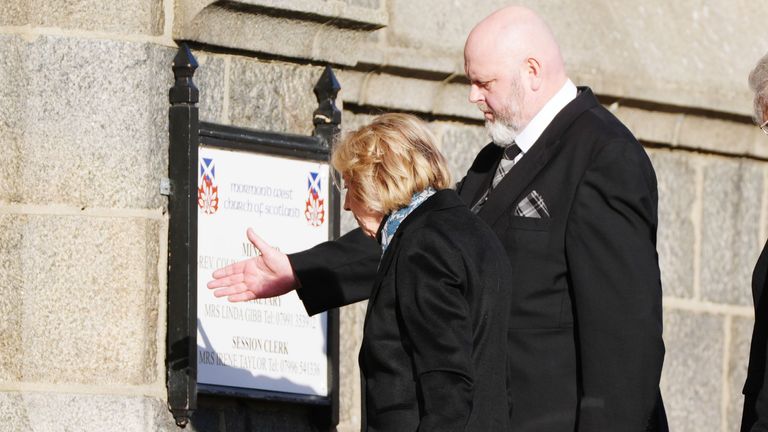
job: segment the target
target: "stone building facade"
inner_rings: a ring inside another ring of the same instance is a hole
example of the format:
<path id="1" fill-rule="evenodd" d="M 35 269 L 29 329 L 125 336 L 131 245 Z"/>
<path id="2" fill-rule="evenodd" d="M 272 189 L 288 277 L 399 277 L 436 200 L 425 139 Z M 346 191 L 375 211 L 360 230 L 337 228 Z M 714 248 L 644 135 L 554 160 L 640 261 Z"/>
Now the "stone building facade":
<path id="1" fill-rule="evenodd" d="M 158 185 L 168 174 L 168 90 L 173 81 L 170 66 L 179 41 L 189 41 L 200 64 L 194 80 L 201 91 L 200 119 L 251 128 L 310 134 L 315 100 L 311 90 L 326 64 L 333 65 L 342 87 L 343 128 L 355 127 L 383 111 L 411 111 L 429 120 L 458 177 L 487 140 L 479 113 L 468 101 L 462 61 L 463 40 L 476 21 L 509 2 L 497 0 L 127 0 L 115 3 L 91 0 L 5 0 L 0 9 L 0 313 L 0 431 L 115 430 L 137 431 L 178 430 L 166 407 L 165 358 L 168 204 Z M 629 126 L 647 148 L 657 172 L 660 197 L 659 251 L 664 289 L 666 359 L 661 385 L 673 431 L 737 431 L 753 316 L 749 286 L 751 269 L 768 234 L 768 140 L 751 122 L 751 96 L 745 82 L 749 69 L 768 49 L 768 2 L 729 1 L 523 0 L 544 15 L 561 42 L 572 80 L 592 87 L 610 109 Z M 313 431 L 302 407 L 203 396 L 189 431 Z M 340 432 L 357 430 L 360 422 L 356 362 L 364 305 L 354 305 L 342 311 Z M 346 216 L 343 230 L 355 224 Z"/>

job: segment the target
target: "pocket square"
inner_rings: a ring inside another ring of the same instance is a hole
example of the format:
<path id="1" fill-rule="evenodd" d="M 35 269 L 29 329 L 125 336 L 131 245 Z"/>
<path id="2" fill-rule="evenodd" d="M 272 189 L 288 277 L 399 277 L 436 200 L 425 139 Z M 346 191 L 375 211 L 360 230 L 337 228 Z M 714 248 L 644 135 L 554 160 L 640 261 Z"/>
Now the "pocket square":
<path id="1" fill-rule="evenodd" d="M 550 217 L 549 212 L 542 196 L 536 191 L 534 190 L 519 202 L 515 209 L 515 215 L 518 216 L 534 218 L 539 218 Z"/>

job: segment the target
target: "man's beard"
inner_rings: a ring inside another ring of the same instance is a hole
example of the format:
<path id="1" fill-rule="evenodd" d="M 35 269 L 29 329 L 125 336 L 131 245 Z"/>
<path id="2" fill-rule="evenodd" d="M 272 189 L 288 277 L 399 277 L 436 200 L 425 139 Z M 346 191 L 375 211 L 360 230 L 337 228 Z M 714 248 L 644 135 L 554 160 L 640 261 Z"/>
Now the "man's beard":
<path id="1" fill-rule="evenodd" d="M 486 120 L 485 125 L 486 130 L 494 144 L 500 147 L 507 147 L 514 142 L 519 132 L 515 125 L 508 124 L 504 121 L 498 118 L 494 120 Z"/>
<path id="2" fill-rule="evenodd" d="M 512 86 L 512 92 L 504 105 L 499 112 L 495 112 L 488 109 L 487 105 L 480 103 L 479 108 L 484 112 L 491 112 L 493 115 L 493 120 L 485 120 L 485 126 L 487 131 L 494 144 L 501 147 L 507 147 L 513 143 L 518 135 L 524 127 L 522 123 L 523 91 L 519 83 Z"/>

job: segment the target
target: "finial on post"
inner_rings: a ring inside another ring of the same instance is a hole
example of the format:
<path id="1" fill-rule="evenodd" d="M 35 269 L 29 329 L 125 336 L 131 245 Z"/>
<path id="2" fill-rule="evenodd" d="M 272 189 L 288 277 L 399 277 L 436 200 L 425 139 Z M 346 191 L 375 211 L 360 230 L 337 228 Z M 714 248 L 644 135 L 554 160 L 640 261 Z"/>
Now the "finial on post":
<path id="1" fill-rule="evenodd" d="M 335 102 L 336 98 L 341 87 L 330 66 L 327 66 L 314 88 L 314 92 L 318 102 L 318 108 L 314 111 L 313 118 L 313 123 L 315 127 L 314 135 L 322 137 L 325 141 L 326 145 L 330 146 L 335 135 L 339 132 L 341 121 L 341 111 L 336 107 Z"/>
<path id="2" fill-rule="evenodd" d="M 189 412 L 186 410 L 173 410 L 173 414 L 175 421 L 176 425 L 180 428 L 186 428 L 189 422 L 189 418 L 188 416 Z"/>
<path id="3" fill-rule="evenodd" d="M 172 105 L 179 104 L 196 104 L 199 100 L 199 91 L 194 84 L 192 79 L 196 69 L 198 68 L 198 64 L 194 56 L 186 43 L 182 43 L 179 48 L 178 52 L 173 61 L 172 67 L 175 79 L 175 85 L 170 89 L 169 96 L 169 100 Z"/>

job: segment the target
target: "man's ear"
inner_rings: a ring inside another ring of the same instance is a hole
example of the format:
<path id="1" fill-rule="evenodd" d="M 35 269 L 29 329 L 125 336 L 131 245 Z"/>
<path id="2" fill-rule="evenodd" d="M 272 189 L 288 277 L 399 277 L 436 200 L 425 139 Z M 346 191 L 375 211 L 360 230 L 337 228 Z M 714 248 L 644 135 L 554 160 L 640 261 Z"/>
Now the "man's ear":
<path id="1" fill-rule="evenodd" d="M 527 75 L 530 85 L 532 91 L 538 91 L 542 84 L 543 79 L 542 72 L 542 65 L 536 58 L 530 57 L 525 60 L 525 71 Z"/>

